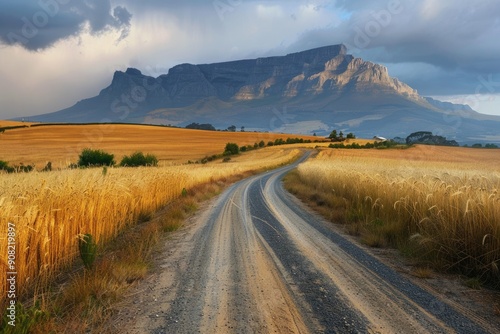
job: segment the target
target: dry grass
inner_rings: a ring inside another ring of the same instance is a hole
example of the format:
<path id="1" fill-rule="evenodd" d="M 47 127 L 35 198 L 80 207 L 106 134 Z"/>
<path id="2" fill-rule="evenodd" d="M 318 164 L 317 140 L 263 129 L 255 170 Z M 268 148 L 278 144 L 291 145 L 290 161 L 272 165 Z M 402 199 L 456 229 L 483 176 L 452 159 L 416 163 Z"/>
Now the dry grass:
<path id="1" fill-rule="evenodd" d="M 411 270 L 410 274 L 414 276 L 419 278 L 428 279 L 433 277 L 433 272 L 431 268 L 427 267 L 418 266 Z"/>
<path id="2" fill-rule="evenodd" d="M 500 156 L 497 150 L 477 150 L 473 149 L 419 146 L 405 150 L 324 150 L 314 159 L 299 166 L 296 177 L 309 191 L 307 196 L 320 198 L 324 207 L 330 208 L 334 216 L 331 220 L 350 224 L 349 231 L 360 236 L 362 241 L 373 247 L 394 246 L 419 259 L 422 263 L 462 273 L 498 285 L 500 260 L 500 170 Z M 289 186 L 296 192 L 302 192 L 293 181 Z"/>
<path id="3" fill-rule="evenodd" d="M 129 155 L 138 150 L 156 155 L 160 161 L 160 165 L 167 165 L 185 163 L 189 160 L 197 160 L 205 156 L 222 153 L 227 142 L 234 142 L 240 145 L 251 145 L 262 140 L 266 143 L 279 138 L 296 137 L 295 135 L 269 133 L 204 131 L 152 126 L 105 124 L 99 125 L 68 125 L 46 126 L 9 130 L 0 134 L 0 160 L 8 161 L 12 165 L 23 163 L 27 165 L 35 164 L 37 169 L 42 169 L 49 160 L 54 168 L 64 168 L 78 160 L 78 156 L 84 148 L 102 149 L 115 155 L 115 160 L 119 161 L 124 155 Z M 297 136 L 301 138 L 313 140 L 320 138 L 311 136 Z"/>

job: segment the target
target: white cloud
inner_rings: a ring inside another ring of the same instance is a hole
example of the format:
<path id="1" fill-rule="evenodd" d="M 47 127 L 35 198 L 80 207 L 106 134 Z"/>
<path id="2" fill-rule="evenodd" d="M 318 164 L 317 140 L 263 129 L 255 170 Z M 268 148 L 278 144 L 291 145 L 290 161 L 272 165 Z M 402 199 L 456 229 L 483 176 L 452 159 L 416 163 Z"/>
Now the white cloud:
<path id="1" fill-rule="evenodd" d="M 420 11 L 420 12 L 422 16 L 425 20 L 431 20 L 437 17 L 442 11 L 445 7 L 447 5 L 445 1 L 425 0 L 422 4 Z"/>
<path id="2" fill-rule="evenodd" d="M 284 12 L 281 6 L 277 5 L 266 6 L 266 5 L 259 4 L 256 8 L 257 14 L 259 18 L 264 19 L 278 19 L 283 17 L 284 16 Z"/>

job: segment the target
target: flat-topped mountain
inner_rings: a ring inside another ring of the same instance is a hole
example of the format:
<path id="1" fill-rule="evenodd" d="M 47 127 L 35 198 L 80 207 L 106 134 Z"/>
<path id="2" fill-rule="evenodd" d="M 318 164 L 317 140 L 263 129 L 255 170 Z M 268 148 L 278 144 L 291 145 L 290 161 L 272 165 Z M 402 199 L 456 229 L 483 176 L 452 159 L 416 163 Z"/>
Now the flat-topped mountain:
<path id="1" fill-rule="evenodd" d="M 31 117 L 33 121 L 56 122 L 131 122 L 165 124 L 183 126 L 192 122 L 209 123 L 223 129 L 231 125 L 244 126 L 248 130 L 260 130 L 324 134 L 335 128 L 365 136 L 379 135 L 386 136 L 403 136 L 416 131 L 432 131 L 460 141 L 480 140 L 482 136 L 497 136 L 500 128 L 500 117 L 480 115 L 467 106 L 459 106 L 422 97 L 412 88 L 389 75 L 386 67 L 348 55 L 345 45 L 334 45 L 281 56 L 252 59 L 200 65 L 180 64 L 156 78 L 142 74 L 140 70 L 131 68 L 115 72 L 111 84 L 95 97 L 81 101 L 71 107 L 54 113 Z"/>

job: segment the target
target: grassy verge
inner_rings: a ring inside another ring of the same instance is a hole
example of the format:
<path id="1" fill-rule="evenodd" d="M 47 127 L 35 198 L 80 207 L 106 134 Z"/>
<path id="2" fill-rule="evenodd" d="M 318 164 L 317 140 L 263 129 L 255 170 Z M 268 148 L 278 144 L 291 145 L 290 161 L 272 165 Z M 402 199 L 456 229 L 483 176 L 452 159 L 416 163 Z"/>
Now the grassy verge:
<path id="1" fill-rule="evenodd" d="M 152 256 L 160 245 L 159 241 L 168 233 L 177 230 L 185 220 L 197 210 L 200 204 L 218 194 L 230 184 L 257 173 L 286 164 L 282 162 L 267 166 L 226 176 L 220 176 L 204 183 L 196 185 L 187 190 L 183 189 L 180 196 L 156 212 L 145 211 L 137 217 L 138 224 L 121 231 L 117 237 L 99 246 L 99 253 L 94 265 L 88 270 L 80 262 L 61 274 L 55 282 L 48 287 L 34 292 L 35 297 L 18 304 L 16 312 L 16 327 L 6 326 L 7 320 L 4 316 L 0 329 L 1 333 L 56 333 L 71 332 L 76 333 L 101 332 L 106 321 L 113 316 L 113 306 L 121 300 L 128 289 L 147 275 L 152 268 Z M 295 155 L 287 163 L 299 157 Z"/>

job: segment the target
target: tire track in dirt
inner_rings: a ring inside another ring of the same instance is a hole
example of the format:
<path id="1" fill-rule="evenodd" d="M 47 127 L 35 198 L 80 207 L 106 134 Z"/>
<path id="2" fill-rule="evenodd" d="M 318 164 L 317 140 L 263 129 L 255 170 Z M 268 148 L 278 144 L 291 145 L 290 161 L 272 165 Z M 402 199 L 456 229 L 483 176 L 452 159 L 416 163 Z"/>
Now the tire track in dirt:
<path id="1" fill-rule="evenodd" d="M 192 240 L 196 245 L 190 255 L 185 271 L 178 274 L 177 281 L 186 283 L 178 287 L 177 295 L 166 318 L 166 325 L 156 329 L 154 333 L 264 333 L 268 332 L 287 333 L 307 333 L 307 327 L 294 305 L 293 300 L 267 252 L 251 224 L 251 218 L 246 209 L 246 184 L 251 181 L 243 181 L 237 186 L 233 187 L 216 203 L 203 228 L 195 233 Z"/>
<path id="2" fill-rule="evenodd" d="M 154 328 L 145 320 L 136 332 L 143 333 L 371 333 L 485 333 L 490 332 L 429 292 L 415 285 L 328 227 L 327 223 L 303 208 L 301 204 L 284 190 L 280 180 L 284 174 L 305 159 L 307 155 L 302 160 L 292 165 L 238 182 L 221 195 L 211 208 L 201 213 L 185 235 L 186 240 L 176 254 L 176 266 L 165 266 L 169 271 L 168 292 L 165 292 L 164 315 L 154 321 Z"/>

